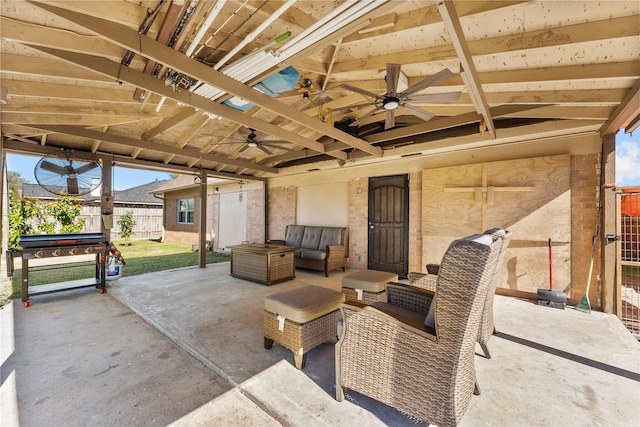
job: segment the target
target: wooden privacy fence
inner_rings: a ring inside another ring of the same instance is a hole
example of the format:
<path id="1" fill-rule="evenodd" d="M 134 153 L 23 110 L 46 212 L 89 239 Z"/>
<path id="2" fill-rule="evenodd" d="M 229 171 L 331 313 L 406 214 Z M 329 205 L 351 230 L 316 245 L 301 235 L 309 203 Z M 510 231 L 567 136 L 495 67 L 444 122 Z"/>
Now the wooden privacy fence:
<path id="1" fill-rule="evenodd" d="M 133 212 L 133 218 L 136 223 L 134 227 L 132 239 L 154 239 L 162 237 L 163 217 L 163 212 L 162 207 L 155 208 L 143 207 L 114 207 L 113 226 L 111 230 L 111 239 L 116 240 L 120 239 L 120 229 L 118 226 L 118 221 L 122 216 L 128 212 Z M 102 218 L 99 206 L 83 206 L 81 212 L 80 216 L 85 218 L 85 227 L 84 232 L 100 232 Z"/>
<path id="2" fill-rule="evenodd" d="M 622 268 L 621 289 L 621 305 L 622 311 L 620 317 L 627 328 L 638 337 L 640 337 L 640 192 L 622 192 L 620 199 L 621 207 L 620 212 L 621 264 Z"/>

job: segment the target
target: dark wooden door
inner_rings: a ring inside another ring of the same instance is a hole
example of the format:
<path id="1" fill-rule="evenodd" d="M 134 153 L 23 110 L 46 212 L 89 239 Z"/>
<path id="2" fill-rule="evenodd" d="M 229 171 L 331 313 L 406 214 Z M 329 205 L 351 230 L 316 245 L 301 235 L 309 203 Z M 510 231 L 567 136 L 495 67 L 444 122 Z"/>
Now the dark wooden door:
<path id="1" fill-rule="evenodd" d="M 397 274 L 401 278 L 406 278 L 408 271 L 408 237 L 409 215 L 409 196 L 408 175 L 399 175 L 395 176 L 369 178 L 368 237 L 368 269 L 391 272 Z"/>

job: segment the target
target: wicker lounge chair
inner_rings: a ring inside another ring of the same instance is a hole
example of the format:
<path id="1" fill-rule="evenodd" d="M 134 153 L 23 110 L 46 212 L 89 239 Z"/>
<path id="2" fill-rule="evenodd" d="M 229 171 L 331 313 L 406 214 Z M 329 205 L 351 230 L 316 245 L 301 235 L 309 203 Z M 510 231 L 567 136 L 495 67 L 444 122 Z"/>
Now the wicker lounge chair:
<path id="1" fill-rule="evenodd" d="M 476 384 L 474 361 L 475 343 L 482 313 L 499 250 L 500 242 L 493 236 L 476 235 L 452 242 L 443 258 L 437 281 L 437 292 L 396 284 L 387 285 L 388 303 L 376 303 L 376 307 L 354 302 L 344 303 L 342 308 L 344 324 L 342 335 L 336 346 L 336 399 L 341 402 L 347 388 L 394 407 L 416 418 L 443 427 L 457 425 L 467 408 Z M 434 307 L 434 327 L 425 326 L 429 309 Z"/>
<path id="2" fill-rule="evenodd" d="M 499 228 L 486 230 L 483 234 L 487 234 L 494 235 L 500 238 L 502 243 L 492 281 L 492 284 L 489 290 L 478 335 L 478 341 L 486 358 L 491 358 L 487 344 L 489 339 L 495 332 L 495 326 L 493 312 L 494 297 L 497 284 L 497 278 L 503 263 L 505 255 L 512 233 Z M 437 277 L 439 269 L 439 265 L 433 264 L 427 264 L 427 273 L 409 272 L 408 277 L 410 285 L 421 288 L 435 291 Z"/>

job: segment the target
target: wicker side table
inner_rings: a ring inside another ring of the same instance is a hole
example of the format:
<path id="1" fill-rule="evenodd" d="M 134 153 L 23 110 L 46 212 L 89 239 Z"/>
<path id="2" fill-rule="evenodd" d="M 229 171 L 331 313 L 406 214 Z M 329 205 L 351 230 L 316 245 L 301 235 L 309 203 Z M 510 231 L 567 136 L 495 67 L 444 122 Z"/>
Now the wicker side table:
<path id="1" fill-rule="evenodd" d="M 346 301 L 358 301 L 366 304 L 370 304 L 374 302 L 386 302 L 386 294 L 385 287 L 388 282 L 397 282 L 398 278 L 397 274 L 374 270 L 364 270 L 343 276 L 342 283 L 342 291 L 345 295 Z"/>
<path id="2" fill-rule="evenodd" d="M 335 338 L 336 334 L 338 321 L 341 317 L 340 309 L 345 296 L 340 292 L 314 285 L 308 285 L 299 288 L 266 296 L 265 300 L 264 323 L 264 347 L 269 350 L 275 342 L 293 351 L 296 368 L 303 369 L 306 359 L 306 353 L 320 344 Z"/>

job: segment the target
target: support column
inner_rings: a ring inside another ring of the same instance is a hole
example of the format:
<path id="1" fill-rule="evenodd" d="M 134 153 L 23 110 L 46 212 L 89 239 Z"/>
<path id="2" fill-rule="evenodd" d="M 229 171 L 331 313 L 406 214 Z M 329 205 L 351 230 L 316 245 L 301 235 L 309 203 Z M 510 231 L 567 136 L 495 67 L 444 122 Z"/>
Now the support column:
<path id="1" fill-rule="evenodd" d="M 101 202 L 101 233 L 105 236 L 107 241 L 111 242 L 111 230 L 113 226 L 114 216 L 114 203 L 112 187 L 112 170 L 113 166 L 111 157 L 101 156 L 102 164 Z"/>
<path id="2" fill-rule="evenodd" d="M 200 198 L 199 227 L 199 268 L 206 268 L 206 256 L 207 252 L 206 247 L 207 229 L 206 231 L 207 217 L 207 174 L 203 169 L 200 174 L 200 190 L 199 194 Z"/>
<path id="3" fill-rule="evenodd" d="M 603 184 L 600 189 L 601 193 L 602 212 L 600 240 L 601 246 L 601 272 L 600 276 L 602 308 L 603 312 L 616 314 L 616 300 L 619 289 L 616 285 L 617 273 L 616 275 L 617 241 L 608 241 L 607 235 L 613 236 L 617 236 L 616 217 L 616 194 L 613 188 L 607 185 L 615 182 L 615 134 L 608 134 L 603 137 L 602 154 L 602 166 Z"/>

